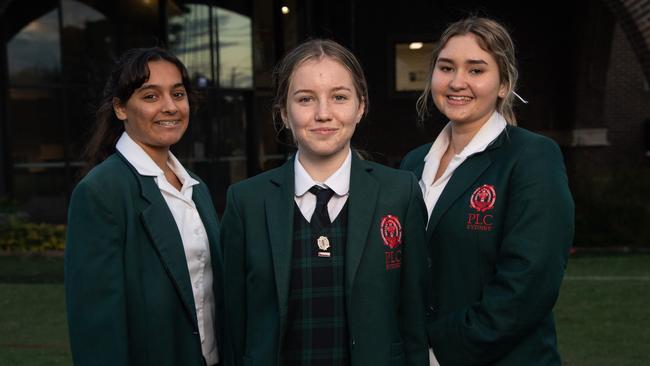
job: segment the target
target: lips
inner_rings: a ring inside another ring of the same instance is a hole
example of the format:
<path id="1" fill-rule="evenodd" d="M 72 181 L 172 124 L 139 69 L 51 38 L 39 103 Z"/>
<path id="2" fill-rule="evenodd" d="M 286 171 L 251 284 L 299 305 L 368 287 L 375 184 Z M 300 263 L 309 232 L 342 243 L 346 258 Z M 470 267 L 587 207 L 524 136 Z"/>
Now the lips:
<path id="1" fill-rule="evenodd" d="M 464 96 L 448 95 L 447 98 L 453 101 L 471 101 L 473 98 L 469 96 Z"/>
<path id="2" fill-rule="evenodd" d="M 155 124 L 165 127 L 172 127 L 177 125 L 181 122 L 178 120 L 167 120 L 163 121 L 156 121 Z"/>
<path id="3" fill-rule="evenodd" d="M 335 128 L 328 128 L 322 127 L 324 128 L 318 128 L 309 130 L 312 132 L 312 133 L 325 135 L 334 133 L 339 129 Z"/>

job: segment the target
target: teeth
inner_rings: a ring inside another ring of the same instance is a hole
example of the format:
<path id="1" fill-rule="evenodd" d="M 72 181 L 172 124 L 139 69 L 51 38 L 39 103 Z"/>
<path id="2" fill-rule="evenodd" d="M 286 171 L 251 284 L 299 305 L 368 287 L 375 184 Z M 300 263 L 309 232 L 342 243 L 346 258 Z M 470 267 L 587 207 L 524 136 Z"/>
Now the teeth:
<path id="1" fill-rule="evenodd" d="M 472 99 L 471 97 L 463 96 L 448 96 L 449 99 L 459 101 L 468 101 Z"/>
<path id="2" fill-rule="evenodd" d="M 179 121 L 158 121 L 157 124 L 164 126 L 173 126 L 179 123 L 177 122 Z"/>

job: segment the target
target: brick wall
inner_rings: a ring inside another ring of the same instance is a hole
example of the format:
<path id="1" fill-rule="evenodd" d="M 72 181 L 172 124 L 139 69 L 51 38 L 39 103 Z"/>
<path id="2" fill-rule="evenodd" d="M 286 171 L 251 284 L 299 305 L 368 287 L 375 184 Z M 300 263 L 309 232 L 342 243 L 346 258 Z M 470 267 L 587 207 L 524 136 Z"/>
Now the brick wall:
<path id="1" fill-rule="evenodd" d="M 634 52 L 639 59 L 643 72 L 647 80 L 650 80 L 650 0 L 602 0 L 610 9 L 618 19 L 623 30 L 633 47 Z"/>

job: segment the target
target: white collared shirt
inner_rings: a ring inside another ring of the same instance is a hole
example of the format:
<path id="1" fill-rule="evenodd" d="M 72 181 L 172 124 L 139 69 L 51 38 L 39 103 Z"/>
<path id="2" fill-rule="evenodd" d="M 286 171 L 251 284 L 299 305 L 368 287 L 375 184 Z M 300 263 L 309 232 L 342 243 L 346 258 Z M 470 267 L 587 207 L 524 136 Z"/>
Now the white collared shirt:
<path id="1" fill-rule="evenodd" d="M 153 176 L 155 181 L 173 216 L 181 237 L 191 281 L 203 355 L 208 365 L 216 364 L 218 360 L 218 355 L 214 329 L 215 309 L 215 302 L 213 290 L 213 277 L 208 237 L 201 219 L 192 198 L 193 186 L 199 184 L 198 180 L 193 179 L 171 152 L 169 152 L 168 165 L 182 184 L 180 191 L 171 185 L 165 177 L 164 173 L 141 147 L 124 132 L 116 144 L 116 148 L 142 176 Z"/>
<path id="2" fill-rule="evenodd" d="M 341 211 L 347 200 L 349 194 L 349 190 L 351 170 L 351 150 L 349 150 L 346 160 L 343 163 L 334 173 L 323 182 L 317 182 L 310 176 L 299 161 L 299 152 L 297 152 L 294 162 L 295 188 L 295 201 L 305 219 L 310 222 L 316 206 L 316 196 L 308 190 L 315 185 L 332 189 L 334 194 L 328 203 L 328 213 L 332 223 Z"/>
<path id="3" fill-rule="evenodd" d="M 457 154 L 452 158 L 443 174 L 435 182 L 434 180 L 441 160 L 449 145 L 451 134 L 451 121 L 446 125 L 434 142 L 429 152 L 424 158 L 425 163 L 421 179 L 419 183 L 422 190 L 429 217 L 430 218 L 434 207 L 455 170 L 471 155 L 484 151 L 501 133 L 505 128 L 507 123 L 501 114 L 495 111 L 487 122 L 483 125 L 472 139 L 459 154 Z"/>

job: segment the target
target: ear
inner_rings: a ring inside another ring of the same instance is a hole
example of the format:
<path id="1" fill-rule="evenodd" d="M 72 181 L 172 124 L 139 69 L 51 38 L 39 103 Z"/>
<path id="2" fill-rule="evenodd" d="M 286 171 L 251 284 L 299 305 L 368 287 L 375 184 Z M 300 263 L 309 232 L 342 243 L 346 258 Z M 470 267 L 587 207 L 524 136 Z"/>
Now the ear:
<path id="1" fill-rule="evenodd" d="M 284 128 L 291 130 L 288 120 L 287 113 L 285 108 L 281 108 L 283 109 L 280 109 L 280 114 L 283 122 Z"/>
<path id="2" fill-rule="evenodd" d="M 127 115 L 125 106 L 124 106 L 118 98 L 114 97 L 112 101 L 113 107 L 114 112 L 119 120 L 124 121 L 127 119 Z"/>
<path id="3" fill-rule="evenodd" d="M 503 99 L 504 98 L 507 96 L 508 92 L 508 87 L 506 84 L 502 83 L 500 86 L 498 93 L 498 97 Z"/>
<path id="4" fill-rule="evenodd" d="M 361 120 L 364 114 L 366 105 L 365 103 L 365 99 L 362 98 L 360 101 L 356 117 L 356 123 L 358 124 Z"/>

